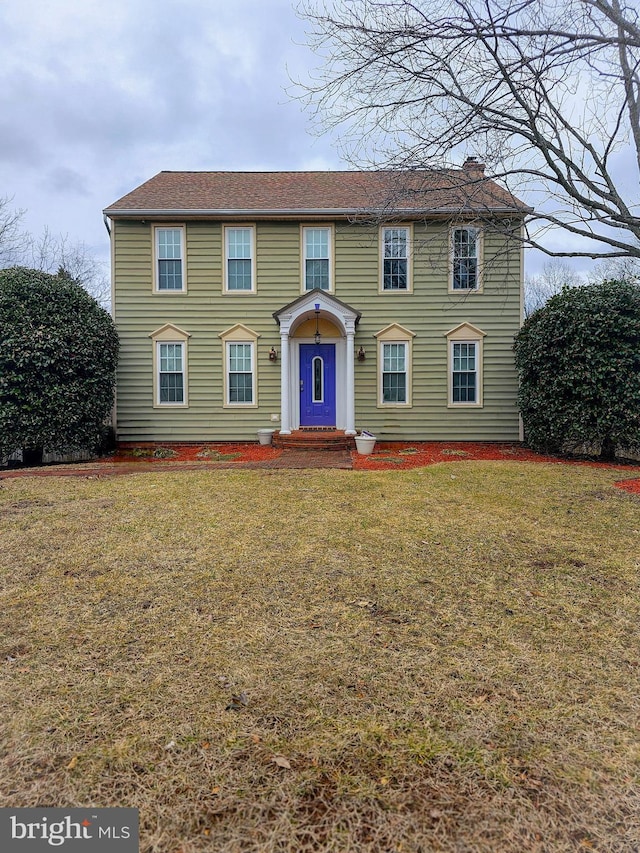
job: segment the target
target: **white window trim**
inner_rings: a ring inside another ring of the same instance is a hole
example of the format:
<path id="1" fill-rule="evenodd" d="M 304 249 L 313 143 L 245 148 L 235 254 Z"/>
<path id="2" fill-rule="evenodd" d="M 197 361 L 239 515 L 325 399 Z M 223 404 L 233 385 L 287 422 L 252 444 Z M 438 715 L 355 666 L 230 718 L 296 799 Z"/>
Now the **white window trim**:
<path id="1" fill-rule="evenodd" d="M 260 335 L 242 324 L 237 324 L 219 335 L 222 343 L 223 387 L 223 408 L 232 410 L 245 409 L 258 409 L 258 380 L 257 343 Z M 229 374 L 229 347 L 231 343 L 251 344 L 252 380 L 252 403 L 230 401 Z"/>
<path id="2" fill-rule="evenodd" d="M 448 376 L 447 383 L 447 407 L 455 409 L 482 409 L 484 404 L 483 395 L 483 341 L 486 333 L 469 323 L 463 323 L 446 333 L 447 343 L 447 372 Z M 473 402 L 453 402 L 453 347 L 454 343 L 476 344 L 476 381 L 477 399 Z"/>
<path id="3" fill-rule="evenodd" d="M 334 250 L 335 232 L 333 224 L 304 224 L 300 226 L 300 241 L 301 249 L 300 253 L 301 265 L 301 293 L 309 293 L 313 291 L 306 289 L 306 232 L 310 230 L 325 230 L 329 232 L 328 246 L 329 258 L 329 290 L 322 290 L 323 293 L 335 293 L 335 275 L 334 260 L 335 254 Z"/>
<path id="4" fill-rule="evenodd" d="M 187 293 L 187 275 L 186 252 L 186 236 L 184 224 L 174 223 L 163 223 L 152 226 L 153 258 L 153 293 L 165 296 L 178 295 L 183 295 Z M 159 250 L 158 252 L 159 232 L 163 230 L 178 230 L 180 233 L 180 243 L 182 283 L 182 288 L 178 290 L 159 289 Z"/>
<path id="5" fill-rule="evenodd" d="M 166 324 L 148 336 L 152 339 L 153 351 L 153 409 L 185 409 L 189 408 L 188 395 L 188 340 L 191 335 L 173 324 Z M 182 344 L 182 365 L 184 397 L 183 402 L 160 402 L 160 344 Z"/>
<path id="6" fill-rule="evenodd" d="M 477 225 L 472 223 L 458 223 L 451 225 L 449 232 L 449 259 L 448 282 L 448 291 L 451 294 L 464 295 L 479 293 L 483 293 L 484 241 L 484 229 Z M 477 276 L 476 287 L 472 288 L 454 288 L 453 284 L 454 258 L 454 232 L 461 229 L 476 231 L 477 259 Z"/>
<path id="7" fill-rule="evenodd" d="M 257 290 L 257 272 L 256 249 L 256 226 L 252 223 L 231 223 L 223 225 L 222 234 L 223 260 L 223 293 L 228 295 L 241 296 L 246 296 L 256 294 Z M 251 235 L 250 239 L 251 263 L 251 290 L 229 289 L 228 266 L 229 257 L 228 244 L 228 232 L 235 229 L 238 230 L 249 230 Z"/>
<path id="8" fill-rule="evenodd" d="M 397 324 L 391 324 L 374 335 L 377 339 L 377 408 L 387 409 L 392 408 L 403 409 L 412 408 L 412 364 L 413 360 L 412 345 L 415 333 Z M 405 344 L 405 355 L 407 400 L 403 402 L 385 402 L 383 392 L 384 344 L 397 343 Z"/>
<path id="9" fill-rule="evenodd" d="M 386 294 L 402 294 L 413 293 L 413 246 L 414 240 L 412 223 L 385 223 L 380 226 L 379 231 L 379 292 Z M 407 289 L 386 289 L 384 286 L 384 263 L 385 239 L 384 235 L 386 230 L 407 230 Z"/>

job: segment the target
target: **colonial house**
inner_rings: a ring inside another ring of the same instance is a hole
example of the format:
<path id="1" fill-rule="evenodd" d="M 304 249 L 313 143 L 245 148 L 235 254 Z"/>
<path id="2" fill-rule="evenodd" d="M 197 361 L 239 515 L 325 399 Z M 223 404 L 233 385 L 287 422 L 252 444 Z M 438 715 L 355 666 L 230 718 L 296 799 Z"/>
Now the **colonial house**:
<path id="1" fill-rule="evenodd" d="M 518 440 L 519 430 L 512 342 L 522 318 L 522 225 L 529 208 L 486 176 L 481 165 L 470 158 L 461 169 L 425 171 L 341 172 L 161 172 L 104 210 L 111 236 L 114 315 L 121 341 L 116 410 L 119 441 L 228 441 L 256 439 L 257 429 L 272 427 L 284 435 L 303 428 L 336 429 L 350 436 L 365 428 L 384 440 Z"/>

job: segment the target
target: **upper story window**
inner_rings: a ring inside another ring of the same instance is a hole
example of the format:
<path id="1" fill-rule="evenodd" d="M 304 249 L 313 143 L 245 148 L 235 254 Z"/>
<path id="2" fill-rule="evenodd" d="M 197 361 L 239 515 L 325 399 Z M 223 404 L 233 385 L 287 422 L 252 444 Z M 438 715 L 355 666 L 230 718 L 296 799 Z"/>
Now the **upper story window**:
<path id="1" fill-rule="evenodd" d="M 332 229 L 328 227 L 303 227 L 302 231 L 303 253 L 303 290 L 308 291 L 316 288 L 328 291 L 333 290 L 332 281 Z"/>
<path id="2" fill-rule="evenodd" d="M 453 228 L 451 234 L 451 253 L 452 263 L 450 285 L 452 291 L 476 291 L 480 289 L 480 265 L 481 233 L 478 228 L 466 226 Z"/>
<path id="3" fill-rule="evenodd" d="M 184 228 L 180 226 L 172 227 L 155 227 L 155 291 L 160 292 L 182 292 L 186 290 L 184 278 Z"/>
<path id="4" fill-rule="evenodd" d="M 224 228 L 225 234 L 225 291 L 237 293 L 250 293 L 255 292 L 255 230 L 253 226 L 228 226 Z"/>
<path id="5" fill-rule="evenodd" d="M 410 248 L 411 236 L 409 227 L 383 227 L 381 231 L 382 255 L 382 273 L 381 290 L 386 291 L 411 291 Z"/>

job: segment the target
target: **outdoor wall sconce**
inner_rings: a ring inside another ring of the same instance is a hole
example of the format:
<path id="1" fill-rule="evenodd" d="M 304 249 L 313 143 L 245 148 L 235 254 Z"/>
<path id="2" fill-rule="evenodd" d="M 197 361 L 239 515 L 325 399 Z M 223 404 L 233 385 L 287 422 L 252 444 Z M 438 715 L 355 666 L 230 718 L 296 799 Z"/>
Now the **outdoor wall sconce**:
<path id="1" fill-rule="evenodd" d="M 315 309 L 315 316 L 316 322 L 314 340 L 316 345 L 319 345 L 321 340 L 321 334 L 319 330 L 319 326 L 320 304 L 316 303 L 314 307 Z"/>
<path id="2" fill-rule="evenodd" d="M 272 346 L 269 352 L 269 356 L 268 356 L 270 361 L 273 362 L 277 361 L 278 355 L 276 349 Z"/>
<path id="3" fill-rule="evenodd" d="M 360 347 L 357 353 L 357 357 L 358 361 L 364 361 L 366 357 L 366 352 L 362 345 Z"/>

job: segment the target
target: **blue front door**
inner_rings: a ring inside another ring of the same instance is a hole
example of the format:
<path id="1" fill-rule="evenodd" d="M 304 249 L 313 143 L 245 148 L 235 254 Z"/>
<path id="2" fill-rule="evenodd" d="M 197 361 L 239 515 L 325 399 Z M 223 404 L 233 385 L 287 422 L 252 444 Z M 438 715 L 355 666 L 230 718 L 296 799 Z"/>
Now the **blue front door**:
<path id="1" fill-rule="evenodd" d="M 336 426 L 336 389 L 335 344 L 300 344 L 300 426 Z"/>

